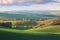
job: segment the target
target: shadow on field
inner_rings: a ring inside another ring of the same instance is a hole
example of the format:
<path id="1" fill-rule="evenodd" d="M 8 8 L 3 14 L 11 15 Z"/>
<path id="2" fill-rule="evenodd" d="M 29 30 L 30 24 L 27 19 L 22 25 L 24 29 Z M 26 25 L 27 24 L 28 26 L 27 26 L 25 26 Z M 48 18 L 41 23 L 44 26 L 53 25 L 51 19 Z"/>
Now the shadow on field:
<path id="1" fill-rule="evenodd" d="M 24 27 L 18 28 L 10 28 L 2 26 L 0 26 L 0 28 L 6 28 L 11 29 L 20 30 L 24 30 L 33 29 L 31 28 L 22 28 Z"/>
<path id="2" fill-rule="evenodd" d="M 13 28 L 11 29 L 20 30 L 24 30 L 33 29 L 31 28 L 25 28 L 21 27 L 23 28 Z"/>
<path id="3" fill-rule="evenodd" d="M 40 35 L 36 34 L 38 35 L 25 34 L 19 33 L 20 34 L 16 33 L 13 33 L 4 31 L 0 31 L 0 40 L 60 40 L 60 35 L 58 34 L 47 34 L 43 35 L 45 34 L 41 35 L 40 33 Z"/>

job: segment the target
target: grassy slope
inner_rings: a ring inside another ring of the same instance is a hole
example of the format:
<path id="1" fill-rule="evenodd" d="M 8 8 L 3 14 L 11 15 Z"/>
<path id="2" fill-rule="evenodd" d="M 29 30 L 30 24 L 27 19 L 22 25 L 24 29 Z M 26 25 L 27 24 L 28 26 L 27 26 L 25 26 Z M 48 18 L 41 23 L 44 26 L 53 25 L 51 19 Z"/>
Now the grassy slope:
<path id="1" fill-rule="evenodd" d="M 43 28 L 34 29 L 33 31 L 41 32 L 48 33 L 56 34 L 60 34 L 60 25 L 56 26 L 50 26 Z"/>
<path id="2" fill-rule="evenodd" d="M 60 26 L 51 26 L 49 27 L 42 28 L 32 29 L 24 30 L 14 29 L 4 28 L 0 28 L 0 40 L 56 40 L 60 39 Z"/>

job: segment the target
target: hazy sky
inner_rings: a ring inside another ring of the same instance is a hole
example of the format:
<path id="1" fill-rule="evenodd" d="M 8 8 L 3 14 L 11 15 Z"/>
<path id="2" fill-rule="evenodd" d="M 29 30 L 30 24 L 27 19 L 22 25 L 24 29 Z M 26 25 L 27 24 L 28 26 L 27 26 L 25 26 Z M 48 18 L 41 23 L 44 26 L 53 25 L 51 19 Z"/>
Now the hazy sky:
<path id="1" fill-rule="evenodd" d="M 40 10 L 38 11 L 45 10 L 60 10 L 60 0 L 0 0 L 0 11 L 10 11 L 17 10 L 15 11 L 21 10 L 19 11 L 24 10 Z"/>

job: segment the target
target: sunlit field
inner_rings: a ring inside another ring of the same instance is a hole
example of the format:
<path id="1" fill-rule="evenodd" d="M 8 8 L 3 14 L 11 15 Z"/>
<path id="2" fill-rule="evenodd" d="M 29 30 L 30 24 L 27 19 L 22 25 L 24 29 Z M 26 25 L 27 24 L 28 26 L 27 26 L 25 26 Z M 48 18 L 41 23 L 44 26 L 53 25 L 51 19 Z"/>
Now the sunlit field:
<path id="1" fill-rule="evenodd" d="M 1 27 L 0 30 L 0 40 L 59 40 L 60 38 L 60 25 L 56 26 L 51 26 L 39 28 L 27 29 L 22 30 L 21 28 L 19 29 L 15 28 L 17 29 L 7 28 Z"/>
<path id="2" fill-rule="evenodd" d="M 22 19 L 20 20 L 21 19 L 17 20 L 15 19 L 11 20 L 7 19 L 3 20 L 0 20 L 0 40 L 60 40 L 60 18 L 56 18 L 58 19 L 53 19 L 43 20 L 45 19 L 41 20 L 32 20 Z"/>

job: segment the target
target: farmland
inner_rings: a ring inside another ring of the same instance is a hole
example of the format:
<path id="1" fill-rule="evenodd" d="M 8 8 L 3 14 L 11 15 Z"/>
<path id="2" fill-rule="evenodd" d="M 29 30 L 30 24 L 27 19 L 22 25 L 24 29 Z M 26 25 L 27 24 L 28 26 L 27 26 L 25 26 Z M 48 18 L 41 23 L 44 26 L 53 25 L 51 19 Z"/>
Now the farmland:
<path id="1" fill-rule="evenodd" d="M 10 12 L 0 12 L 0 40 L 60 40 L 60 16 L 51 14 L 51 13 L 50 11 L 46 12 L 48 11 L 35 11 L 37 12 L 33 11 L 25 11 L 19 12 L 21 11 L 15 12 L 16 11 L 12 12 L 14 11 Z"/>

